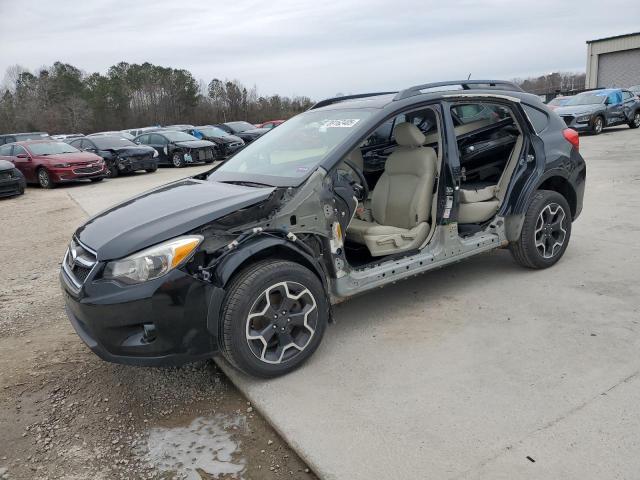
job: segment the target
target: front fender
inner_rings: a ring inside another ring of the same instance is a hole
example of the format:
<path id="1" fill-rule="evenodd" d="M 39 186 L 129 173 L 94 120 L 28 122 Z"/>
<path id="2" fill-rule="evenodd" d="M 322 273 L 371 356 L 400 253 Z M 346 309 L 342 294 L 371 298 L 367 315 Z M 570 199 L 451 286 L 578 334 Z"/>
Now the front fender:
<path id="1" fill-rule="evenodd" d="M 210 299 L 207 317 L 207 329 L 218 338 L 222 338 L 222 322 L 220 321 L 224 300 L 232 277 L 244 267 L 250 263 L 252 258 L 265 258 L 281 256 L 296 259 L 309 268 L 318 276 L 328 297 L 328 273 L 324 265 L 317 259 L 313 257 L 302 248 L 297 246 L 295 242 L 287 239 L 269 236 L 262 236 L 240 245 L 236 251 L 226 257 L 217 265 L 212 273 L 212 282 L 214 286 Z"/>

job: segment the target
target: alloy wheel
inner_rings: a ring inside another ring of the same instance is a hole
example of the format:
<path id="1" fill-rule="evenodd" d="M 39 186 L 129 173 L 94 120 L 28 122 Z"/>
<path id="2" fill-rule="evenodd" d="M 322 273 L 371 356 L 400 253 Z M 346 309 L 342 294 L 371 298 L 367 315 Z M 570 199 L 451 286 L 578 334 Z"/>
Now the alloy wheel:
<path id="1" fill-rule="evenodd" d="M 639 112 L 634 115 L 633 123 L 635 127 L 640 127 L 640 112 Z"/>
<path id="2" fill-rule="evenodd" d="M 278 364 L 291 360 L 305 350 L 315 333 L 318 321 L 318 311 L 316 301 L 309 289 L 299 283 L 290 281 L 285 281 L 274 284 L 263 291 L 253 303 L 246 321 L 246 339 L 252 353 L 261 361 L 272 364 Z"/>
<path id="3" fill-rule="evenodd" d="M 567 232 L 565 223 L 567 217 L 563 208 L 554 202 L 545 206 L 540 213 L 536 222 L 535 237 L 535 244 L 536 248 L 542 257 L 547 259 L 552 258 L 560 251 L 565 241 Z"/>
<path id="4" fill-rule="evenodd" d="M 603 121 L 601 117 L 597 117 L 595 120 L 595 124 L 594 127 L 596 134 L 598 134 L 602 132 L 603 128 Z"/>
<path id="5" fill-rule="evenodd" d="M 174 166 L 174 167 L 178 167 L 178 168 L 182 166 L 183 161 L 182 157 L 179 153 L 175 153 L 172 157 L 172 162 Z"/>
<path id="6" fill-rule="evenodd" d="M 38 172 L 38 180 L 40 184 L 43 188 L 48 188 L 50 184 L 50 178 L 46 170 L 42 169 L 41 168 Z"/>

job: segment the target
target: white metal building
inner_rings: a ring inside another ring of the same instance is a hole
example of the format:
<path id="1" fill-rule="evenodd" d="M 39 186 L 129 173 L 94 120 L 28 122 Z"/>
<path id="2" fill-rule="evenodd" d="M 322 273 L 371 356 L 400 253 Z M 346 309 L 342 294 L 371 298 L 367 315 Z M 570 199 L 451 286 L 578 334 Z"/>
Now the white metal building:
<path id="1" fill-rule="evenodd" d="M 587 41 L 588 50 L 587 55 L 586 82 L 586 88 L 609 87 L 626 87 L 640 84 L 640 32 Z"/>

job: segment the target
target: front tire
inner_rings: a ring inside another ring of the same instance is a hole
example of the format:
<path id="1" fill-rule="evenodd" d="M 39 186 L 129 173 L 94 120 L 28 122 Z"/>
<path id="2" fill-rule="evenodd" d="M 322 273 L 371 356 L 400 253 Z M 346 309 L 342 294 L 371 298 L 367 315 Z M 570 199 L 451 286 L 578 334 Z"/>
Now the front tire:
<path id="1" fill-rule="evenodd" d="M 48 172 L 45 168 L 40 168 L 37 173 L 37 177 L 39 186 L 44 189 L 49 189 L 54 188 L 54 184 Z"/>
<path id="2" fill-rule="evenodd" d="M 158 167 L 157 164 L 155 167 L 149 168 L 145 170 L 148 173 L 153 173 L 157 171 Z"/>
<path id="3" fill-rule="evenodd" d="M 640 110 L 639 110 L 634 113 L 634 114 L 631 120 L 628 124 L 630 128 L 634 129 L 640 127 Z"/>
<path id="4" fill-rule="evenodd" d="M 281 260 L 267 260 L 252 265 L 243 271 L 231 282 L 223 307 L 221 319 L 223 323 L 222 353 L 235 367 L 252 376 L 270 378 L 286 374 L 301 366 L 313 353 L 321 342 L 329 317 L 329 307 L 322 283 L 314 273 L 297 263 Z"/>
<path id="5" fill-rule="evenodd" d="M 567 200 L 557 192 L 545 190 L 539 190 L 535 194 L 527 210 L 519 240 L 510 244 L 510 250 L 516 262 L 525 267 L 536 269 L 548 268 L 556 263 L 563 255 L 569 243 L 571 232 L 571 211 Z"/>
<path id="6" fill-rule="evenodd" d="M 173 167 L 177 168 L 181 168 L 185 166 L 185 162 L 184 159 L 183 154 L 179 152 L 175 152 L 172 156 L 172 160 L 171 162 Z"/>
<path id="7" fill-rule="evenodd" d="M 598 135 L 603 131 L 604 127 L 604 118 L 598 114 L 593 121 L 592 127 L 592 131 L 593 135 Z"/>
<path id="8" fill-rule="evenodd" d="M 96 182 L 100 182 L 104 180 L 104 177 L 98 177 L 94 178 L 91 178 L 90 181 L 95 183 Z"/>
<path id="9" fill-rule="evenodd" d="M 108 178 L 116 178 L 119 174 L 118 168 L 117 168 L 116 164 L 113 164 L 109 166 L 108 165 L 106 174 Z"/>

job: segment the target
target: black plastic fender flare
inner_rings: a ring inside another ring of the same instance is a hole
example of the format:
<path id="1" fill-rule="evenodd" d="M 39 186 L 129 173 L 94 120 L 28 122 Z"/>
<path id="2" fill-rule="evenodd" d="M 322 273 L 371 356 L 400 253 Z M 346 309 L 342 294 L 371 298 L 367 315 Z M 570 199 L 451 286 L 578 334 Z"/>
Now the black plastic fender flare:
<path id="1" fill-rule="evenodd" d="M 315 274 L 319 277 L 324 288 L 328 304 L 332 305 L 329 300 L 328 273 L 322 263 L 297 246 L 295 242 L 284 237 L 280 238 L 273 236 L 260 236 L 245 243 L 241 244 L 235 252 L 226 256 L 215 269 L 212 273 L 212 292 L 210 297 L 207 315 L 207 330 L 219 341 L 222 335 L 220 318 L 223 304 L 227 291 L 228 283 L 236 272 L 244 265 L 247 260 L 261 252 L 275 247 L 287 249 L 295 256 L 299 257 L 306 265 L 311 265 Z"/>

